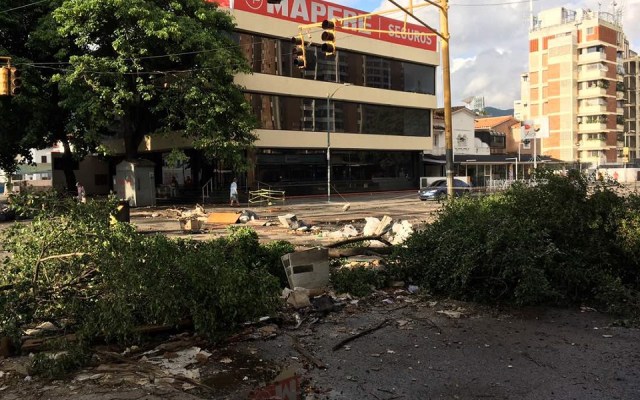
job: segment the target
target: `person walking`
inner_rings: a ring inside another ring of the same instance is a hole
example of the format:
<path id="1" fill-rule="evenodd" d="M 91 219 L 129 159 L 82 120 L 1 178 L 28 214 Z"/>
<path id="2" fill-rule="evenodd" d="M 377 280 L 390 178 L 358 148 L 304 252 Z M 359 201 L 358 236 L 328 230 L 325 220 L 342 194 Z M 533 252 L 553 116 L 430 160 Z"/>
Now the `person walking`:
<path id="1" fill-rule="evenodd" d="M 239 206 L 238 196 L 237 179 L 235 178 L 234 177 L 233 181 L 230 186 L 230 206 L 234 206 L 234 202 L 236 204 L 235 205 Z"/>
<path id="2" fill-rule="evenodd" d="M 82 203 L 86 203 L 86 193 L 83 185 L 79 182 L 76 183 L 77 191 L 77 198 L 78 202 Z"/>

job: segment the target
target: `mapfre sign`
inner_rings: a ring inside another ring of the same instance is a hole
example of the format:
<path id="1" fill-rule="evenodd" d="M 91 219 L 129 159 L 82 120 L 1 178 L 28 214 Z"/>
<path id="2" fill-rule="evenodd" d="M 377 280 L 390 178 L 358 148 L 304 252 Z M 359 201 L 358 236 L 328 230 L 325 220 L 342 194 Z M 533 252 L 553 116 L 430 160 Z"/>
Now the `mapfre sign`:
<path id="1" fill-rule="evenodd" d="M 270 4 L 265 0 L 210 0 L 219 4 L 223 7 L 249 12 L 275 18 L 296 22 L 302 25 L 320 22 L 326 19 L 330 20 L 346 18 L 367 14 L 366 12 L 323 1 L 309 0 L 282 0 L 280 4 Z M 433 32 L 422 26 L 407 23 L 405 28 L 405 24 L 401 21 L 377 15 L 367 17 L 352 19 L 344 22 L 344 27 L 352 29 L 336 29 L 348 34 L 367 37 L 388 42 L 436 52 L 437 44 L 435 35 L 420 35 Z M 369 29 L 389 32 L 371 32 L 352 30 L 353 29 Z"/>

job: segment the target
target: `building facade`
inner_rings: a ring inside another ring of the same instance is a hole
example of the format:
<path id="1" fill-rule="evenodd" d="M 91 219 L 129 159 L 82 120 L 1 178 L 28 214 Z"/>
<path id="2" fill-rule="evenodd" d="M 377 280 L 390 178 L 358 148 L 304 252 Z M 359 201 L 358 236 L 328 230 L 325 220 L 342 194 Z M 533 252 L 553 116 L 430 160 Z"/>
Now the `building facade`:
<path id="1" fill-rule="evenodd" d="M 226 5 L 237 22 L 237 39 L 254 72 L 236 77 L 236 82 L 242 85 L 259 121 L 256 148 L 249 156 L 254 169 L 247 175 L 247 186 L 262 184 L 283 187 L 290 194 L 325 193 L 330 167 L 331 187 L 338 192 L 403 189 L 415 187 L 423 171 L 422 154 L 432 149 L 432 110 L 436 105 L 435 71 L 439 60 L 436 37 L 401 33 L 403 22 L 379 16 L 344 21 L 344 29 L 336 29 L 336 55 L 327 55 L 320 49 L 322 29 L 318 26 L 308 27 L 325 19 L 356 17 L 364 12 L 328 2 L 305 0 L 284 0 L 279 4 L 270 4 L 265 1 L 237 0 Z M 306 44 L 306 68 L 301 69 L 294 65 L 292 36 L 302 35 Z M 425 28 L 407 24 L 406 31 L 427 33 Z M 367 29 L 392 31 L 388 33 L 373 32 Z"/>
<path id="2" fill-rule="evenodd" d="M 622 30 L 620 12 L 596 12 L 589 10 L 574 11 L 564 8 L 555 8 L 540 12 L 532 22 L 532 28 L 529 34 L 529 71 L 521 77 L 523 96 L 516 104 L 518 116 L 524 120 L 545 117 L 549 120 L 549 138 L 538 139 L 538 153 L 568 162 L 578 162 L 596 167 L 620 162 L 623 138 L 624 69 L 623 61 L 629 52 L 628 43 Z"/>
<path id="3" fill-rule="evenodd" d="M 623 163 L 637 165 L 640 154 L 640 142 L 639 138 L 640 132 L 640 56 L 634 53 L 629 58 L 624 61 L 624 68 L 625 72 L 624 81 L 624 88 L 625 92 L 624 99 L 624 138 L 622 157 Z"/>

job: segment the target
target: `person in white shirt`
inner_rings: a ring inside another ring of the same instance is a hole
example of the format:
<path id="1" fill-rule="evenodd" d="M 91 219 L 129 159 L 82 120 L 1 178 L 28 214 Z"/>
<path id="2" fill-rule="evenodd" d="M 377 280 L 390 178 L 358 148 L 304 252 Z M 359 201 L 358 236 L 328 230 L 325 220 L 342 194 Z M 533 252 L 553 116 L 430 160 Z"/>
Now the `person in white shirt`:
<path id="1" fill-rule="evenodd" d="M 239 206 L 238 195 L 237 184 L 237 180 L 238 179 L 234 178 L 232 184 L 231 182 L 230 191 L 230 206 L 234 206 L 234 202 L 236 204 L 235 205 Z"/>

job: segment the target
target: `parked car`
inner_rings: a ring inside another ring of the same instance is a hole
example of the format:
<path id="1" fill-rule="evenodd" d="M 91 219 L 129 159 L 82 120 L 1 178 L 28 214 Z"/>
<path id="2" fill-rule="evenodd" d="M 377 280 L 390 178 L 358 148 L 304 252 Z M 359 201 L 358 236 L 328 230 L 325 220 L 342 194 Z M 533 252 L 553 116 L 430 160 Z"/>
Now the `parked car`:
<path id="1" fill-rule="evenodd" d="M 446 179 L 440 179 L 433 182 L 428 186 L 421 189 L 418 192 L 420 200 L 437 200 L 446 198 L 447 194 L 447 183 Z M 464 194 L 470 193 L 471 189 L 471 186 L 465 182 L 459 179 L 453 179 L 454 187 L 454 195 L 458 197 Z"/>

